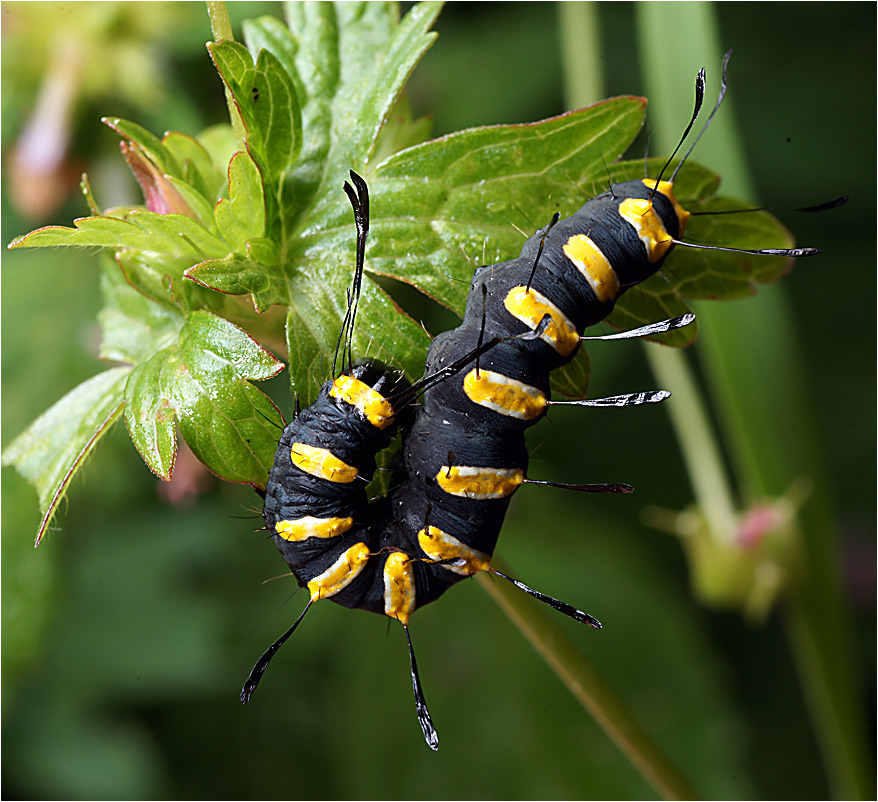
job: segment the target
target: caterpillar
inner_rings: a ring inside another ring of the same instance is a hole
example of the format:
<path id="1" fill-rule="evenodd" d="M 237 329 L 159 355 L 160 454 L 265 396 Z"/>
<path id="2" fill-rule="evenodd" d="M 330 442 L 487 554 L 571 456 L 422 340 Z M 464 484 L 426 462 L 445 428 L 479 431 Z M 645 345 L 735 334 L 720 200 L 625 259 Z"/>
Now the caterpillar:
<path id="1" fill-rule="evenodd" d="M 241 691 L 241 701 L 248 702 L 273 656 L 299 625 L 314 602 L 326 598 L 346 607 L 368 610 L 399 620 L 406 634 L 417 716 L 428 747 L 438 749 L 438 737 L 424 699 L 408 625 L 412 612 L 440 597 L 450 586 L 481 571 L 489 571 L 559 611 L 597 630 L 602 626 L 596 618 L 499 572 L 490 563 L 511 497 L 523 483 L 548 484 L 582 492 L 625 493 L 633 489 L 623 484 L 565 484 L 529 479 L 524 431 L 542 419 L 552 405 L 627 406 L 663 401 L 670 393 L 658 390 L 587 400 L 556 401 L 551 398 L 549 374 L 571 361 L 583 340 L 641 337 L 689 325 L 692 314 L 616 334 L 586 337 L 584 331 L 607 318 L 621 294 L 659 272 L 674 246 L 712 248 L 682 240 L 689 214 L 674 197 L 674 179 L 721 105 L 726 89 L 727 53 L 716 106 L 667 181 L 662 179 L 695 123 L 704 99 L 705 70 L 696 76 L 694 112 L 677 147 L 657 177 L 614 184 L 562 221 L 557 213 L 547 225 L 528 238 L 516 259 L 475 270 L 461 325 L 436 337 L 429 348 L 423 379 L 413 384 L 377 361 L 354 363 L 351 346 L 369 228 L 369 204 L 367 183 L 353 171 L 344 188 L 353 207 L 357 233 L 356 264 L 329 382 L 324 383 L 314 404 L 297 413 L 283 431 L 265 492 L 263 514 L 266 528 L 309 600 L 296 621 L 259 659 Z M 364 490 L 375 469 L 375 456 L 400 430 L 402 463 L 389 494 L 369 504 Z M 813 248 L 747 250 L 743 253 L 802 257 L 819 253 Z"/>

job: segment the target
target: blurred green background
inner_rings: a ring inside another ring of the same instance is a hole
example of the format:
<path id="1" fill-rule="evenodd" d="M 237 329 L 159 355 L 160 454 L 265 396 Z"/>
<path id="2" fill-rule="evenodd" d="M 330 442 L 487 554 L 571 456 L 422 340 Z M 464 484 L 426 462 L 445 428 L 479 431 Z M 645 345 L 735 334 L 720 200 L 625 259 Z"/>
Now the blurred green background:
<path id="1" fill-rule="evenodd" d="M 39 518 L 35 494 L 12 469 L 3 469 L 3 796 L 7 798 L 641 798 L 655 795 L 475 583 L 465 583 L 413 619 L 412 632 L 429 705 L 442 739 L 438 755 L 425 748 L 415 721 L 403 633 L 378 617 L 319 604 L 276 660 L 249 706 L 241 706 L 237 694 L 253 663 L 302 608 L 299 597 L 287 606 L 289 582 L 261 583 L 286 567 L 257 529 L 258 498 L 249 489 L 212 482 L 204 493 L 170 503 L 117 424 L 72 489 L 55 531 L 36 553 L 31 544 Z M 532 476 L 563 481 L 627 481 L 637 488 L 636 496 L 591 498 L 533 487 L 517 495 L 497 552 L 525 582 L 591 611 L 606 624 L 600 634 L 561 622 L 705 798 L 827 798 L 830 789 L 778 614 L 754 628 L 735 613 L 706 610 L 692 599 L 684 556 L 676 539 L 647 528 L 640 516 L 648 504 L 681 510 L 692 496 L 664 409 L 561 411 L 532 432 Z M 814 218 L 779 212 L 801 244 L 819 246 L 825 254 L 801 264 L 783 282 L 792 304 L 814 408 L 837 516 L 846 594 L 855 622 L 858 691 L 874 731 L 875 619 L 875 264 L 875 6 L 843 3 L 718 4 L 722 46 L 736 49 L 730 71 L 732 105 L 762 204 L 807 206 L 847 192 L 847 206 Z M 103 206 L 138 198 L 102 115 L 132 118 L 158 133 L 170 128 L 192 133 L 227 118 L 221 86 L 202 45 L 211 35 L 204 7 L 198 3 L 5 4 L 3 12 L 2 243 L 29 230 L 87 213 L 74 182 L 87 169 Z M 534 120 L 564 111 L 557 10 L 553 4 L 453 4 L 438 18 L 439 39 L 412 77 L 409 96 L 417 114 L 432 113 L 435 135 L 474 125 Z M 4 253 L 2 281 L 2 444 L 73 386 L 98 371 L 98 269 L 94 252 L 58 250 Z M 85 56 L 71 83 L 70 148 L 36 202 L 24 195 L 36 175 L 10 168 L 16 143 L 53 59 L 71 36 Z M 601 58 L 610 94 L 645 92 L 635 50 L 633 4 L 600 4 Z M 592 349 L 593 395 L 641 389 L 654 384 L 638 344 L 606 343 Z M 279 4 L 229 4 L 233 22 L 262 13 L 282 14 Z M 285 413 L 292 407 L 284 376 L 268 388 Z"/>

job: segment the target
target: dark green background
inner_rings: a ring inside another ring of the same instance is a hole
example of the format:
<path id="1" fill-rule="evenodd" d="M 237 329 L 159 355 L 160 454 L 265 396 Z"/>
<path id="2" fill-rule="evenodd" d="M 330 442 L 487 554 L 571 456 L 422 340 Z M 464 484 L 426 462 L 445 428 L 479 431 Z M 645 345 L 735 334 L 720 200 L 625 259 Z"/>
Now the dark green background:
<path id="1" fill-rule="evenodd" d="M 241 706 L 237 693 L 253 662 L 301 609 L 301 599 L 287 602 L 289 582 L 261 583 L 286 567 L 256 528 L 258 500 L 251 490 L 217 483 L 189 509 L 167 506 L 119 424 L 75 483 L 55 531 L 35 554 L 30 547 L 38 520 L 35 495 L 11 469 L 3 470 L 3 795 L 7 798 L 637 798 L 654 794 L 476 585 L 467 582 L 413 618 L 412 631 L 429 704 L 442 739 L 438 755 L 425 748 L 414 718 L 403 633 L 378 617 L 320 604 L 274 662 L 249 706 Z M 826 798 L 828 787 L 778 616 L 753 629 L 732 612 L 705 611 L 691 598 L 683 555 L 675 539 L 649 529 L 639 520 L 644 505 L 684 508 L 691 492 L 663 409 L 633 410 L 563 410 L 532 432 L 532 476 L 565 481 L 628 481 L 638 489 L 634 497 L 582 497 L 545 488 L 526 488 L 515 499 L 498 552 L 524 581 L 597 614 L 606 624 L 601 633 L 563 624 L 706 798 Z M 875 7 L 869 3 L 719 4 L 723 47 L 735 47 L 730 92 L 761 202 L 791 208 L 850 193 L 848 206 L 818 217 L 778 213 L 802 244 L 820 246 L 825 255 L 800 264 L 783 282 L 792 302 L 835 500 L 867 711 L 874 711 Z M 436 135 L 471 125 L 535 120 L 563 110 L 556 9 L 552 4 L 452 4 L 438 20 L 439 39 L 411 79 L 415 111 L 434 114 Z M 59 250 L 4 253 L 2 295 L 3 445 L 61 395 L 97 370 L 98 261 L 93 253 Z M 131 116 L 157 132 L 173 127 L 191 133 L 225 117 L 221 87 L 202 46 L 210 31 L 201 5 L 186 3 L 167 51 L 170 100 L 154 112 L 130 109 L 111 97 L 93 98 L 78 109 L 74 158 L 84 166 L 117 162 L 116 137 L 98 122 L 104 114 Z M 609 94 L 641 92 L 630 3 L 600 6 Z M 637 343 L 608 343 L 592 349 L 594 395 L 646 388 L 653 383 Z M 18 66 L 3 60 L 4 154 L 26 109 L 29 88 L 10 80 Z M 86 211 L 75 195 L 47 221 L 22 221 L 10 206 L 4 185 L 2 242 L 44 223 L 64 223 Z M 269 388 L 285 413 L 292 405 L 282 377 Z M 232 10 L 236 19 L 278 7 L 255 4 Z M 74 5 L 46 15 L 45 25 L 61 25 Z"/>

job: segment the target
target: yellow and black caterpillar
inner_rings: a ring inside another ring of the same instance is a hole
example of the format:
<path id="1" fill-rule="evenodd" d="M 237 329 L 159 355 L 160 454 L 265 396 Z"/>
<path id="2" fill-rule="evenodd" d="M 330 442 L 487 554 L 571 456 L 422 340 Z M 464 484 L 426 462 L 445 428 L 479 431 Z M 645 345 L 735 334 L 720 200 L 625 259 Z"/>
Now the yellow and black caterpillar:
<path id="1" fill-rule="evenodd" d="M 622 293 L 657 273 L 675 245 L 688 245 L 682 239 L 689 214 L 674 198 L 673 184 L 684 158 L 667 181 L 659 177 L 614 184 L 565 220 L 556 218 L 526 241 L 517 259 L 475 270 L 461 326 L 437 336 L 429 349 L 424 378 L 414 385 L 378 362 L 354 364 L 350 349 L 370 218 L 366 182 L 353 172 L 345 188 L 354 208 L 358 237 L 356 272 L 337 352 L 343 357 L 340 375 L 324 384 L 314 405 L 298 413 L 283 431 L 266 490 L 263 515 L 267 528 L 299 583 L 311 597 L 295 624 L 259 659 L 241 693 L 242 702 L 248 701 L 271 658 L 295 629 L 313 602 L 322 599 L 396 618 L 406 630 L 418 717 L 428 745 L 435 750 L 439 742 L 424 701 L 408 630 L 409 616 L 467 576 L 492 569 L 491 560 L 512 494 L 529 480 L 525 430 L 542 418 L 553 403 L 569 403 L 590 406 L 624 406 L 664 400 L 669 393 L 653 391 L 582 401 L 553 402 L 549 387 L 549 373 L 567 364 L 578 351 L 586 329 L 606 319 Z M 375 469 L 375 455 L 389 444 L 398 429 L 402 436 L 402 463 L 390 494 L 369 504 L 364 490 Z M 601 626 L 594 617 L 505 576 L 526 592 L 595 629 Z M 607 338 L 644 336 L 686 325 L 693 317 L 686 315 Z M 560 485 L 585 492 L 629 492 L 628 485 Z M 749 250 L 754 254 L 802 256 L 818 253 L 814 248 Z M 696 107 L 681 143 L 694 125 L 704 94 L 704 70 L 696 80 Z M 724 82 L 714 112 L 724 96 Z"/>

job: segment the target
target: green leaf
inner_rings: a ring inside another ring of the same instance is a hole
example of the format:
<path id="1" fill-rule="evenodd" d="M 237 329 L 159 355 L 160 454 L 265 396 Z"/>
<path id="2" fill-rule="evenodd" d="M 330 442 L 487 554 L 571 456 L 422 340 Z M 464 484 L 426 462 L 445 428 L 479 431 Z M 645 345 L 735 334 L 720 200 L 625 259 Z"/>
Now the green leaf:
<path id="1" fill-rule="evenodd" d="M 292 35 L 288 27 L 277 17 L 267 15 L 251 20 L 245 20 L 242 24 L 243 35 L 254 62 L 260 50 L 265 50 L 271 53 L 276 57 L 295 85 L 297 97 L 301 99 L 308 96 L 304 86 L 301 82 L 296 64 L 296 57 L 299 50 L 298 42 Z"/>
<path id="2" fill-rule="evenodd" d="M 398 10 L 394 4 L 340 4 L 336 7 L 342 20 L 342 79 L 334 105 L 335 116 L 342 122 L 350 118 L 358 121 L 346 146 L 354 158 L 368 161 L 380 132 L 391 110 L 395 105 L 413 69 L 436 39 L 437 33 L 429 31 L 441 9 L 441 2 L 423 2 L 414 6 L 402 21 L 397 23 L 396 17 Z M 385 38 L 380 49 L 366 35 L 376 33 Z M 369 76 L 368 88 L 364 93 L 362 76 Z"/>
<path id="3" fill-rule="evenodd" d="M 178 194 L 184 200 L 193 219 L 212 234 L 218 233 L 214 215 L 214 208 L 200 192 L 182 180 L 170 177 L 165 177 L 167 182 Z"/>
<path id="4" fill-rule="evenodd" d="M 529 232 L 546 223 L 555 210 L 568 217 L 606 181 L 606 163 L 620 156 L 635 137 L 642 123 L 645 104 L 640 98 L 618 98 L 534 124 L 497 126 L 460 132 L 399 152 L 380 165 L 371 184 L 373 192 L 373 225 L 366 269 L 411 283 L 433 298 L 461 313 L 474 266 L 516 258 L 525 239 L 513 223 Z"/>
<path id="5" fill-rule="evenodd" d="M 22 247 L 72 246 L 86 247 L 129 248 L 146 253 L 154 253 L 172 257 L 194 257 L 198 259 L 225 255 L 228 251 L 226 244 L 185 214 L 161 214 L 139 210 L 126 211 L 123 218 L 103 216 L 75 219 L 73 228 L 58 226 L 47 226 L 16 239 L 10 244 L 9 248 Z"/>
<path id="6" fill-rule="evenodd" d="M 183 133 L 171 131 L 165 134 L 162 140 L 164 147 L 182 167 L 182 179 L 201 194 L 210 203 L 216 202 L 226 183 L 226 175 L 215 166 L 228 164 L 228 156 L 213 158 L 203 144 L 197 139 Z"/>
<path id="7" fill-rule="evenodd" d="M 280 203 L 285 231 L 294 227 L 307 230 L 319 225 L 336 206 L 339 183 L 352 167 L 362 173 L 374 153 L 379 133 L 400 95 L 406 79 L 437 35 L 428 31 L 442 6 L 437 3 L 421 3 L 412 8 L 402 22 L 398 22 L 398 9 L 394 3 L 292 4 L 288 7 L 289 22 L 293 37 L 299 44 L 296 60 L 299 77 L 309 91 L 302 109 L 303 125 L 307 135 L 299 162 L 281 188 Z"/>
<path id="8" fill-rule="evenodd" d="M 277 432 L 282 423 L 279 413 L 269 399 L 249 383 L 248 379 L 263 380 L 277 374 L 284 366 L 239 328 L 219 317 L 204 311 L 195 311 L 189 315 L 176 343 L 155 354 L 133 371 L 125 393 L 125 418 L 133 441 L 151 470 L 164 479 L 171 479 L 176 451 L 175 416 L 186 440 L 198 458 L 212 471 L 223 479 L 264 487 L 276 448 Z"/>
<path id="9" fill-rule="evenodd" d="M 756 293 L 758 284 L 776 281 L 792 268 L 792 259 L 787 257 L 754 256 L 720 251 L 692 249 L 676 247 L 673 265 L 681 296 L 692 299 L 730 299 L 749 296 Z M 766 212 L 755 212 L 747 214 L 694 217 L 687 226 L 686 239 L 695 243 L 747 249 L 776 248 L 790 248 L 794 244 L 792 236 L 776 219 Z M 705 212 L 748 208 L 751 204 L 735 199 L 717 197 L 689 205 L 689 211 Z"/>
<path id="10" fill-rule="evenodd" d="M 229 164 L 229 199 L 223 198 L 217 204 L 214 210 L 216 224 L 222 236 L 237 254 L 245 253 L 247 240 L 263 237 L 265 230 L 265 201 L 261 174 L 253 160 L 247 153 L 239 152 L 234 155 Z"/>
<path id="11" fill-rule="evenodd" d="M 100 357 L 107 360 L 135 364 L 143 361 L 156 352 L 176 341 L 183 323 L 183 317 L 177 309 L 157 302 L 130 286 L 116 263 L 104 254 L 102 258 L 103 272 L 101 282 L 101 289 L 105 304 L 98 317 L 102 332 Z"/>
<path id="12" fill-rule="evenodd" d="M 184 281 L 184 272 L 191 263 L 193 259 L 167 258 L 154 254 L 146 254 L 136 249 L 120 249 L 114 254 L 115 260 L 128 284 L 139 292 L 156 302 L 176 311 L 199 307 L 206 304 L 206 299 L 199 297 L 207 294 L 204 289 L 191 282 Z"/>
<path id="13" fill-rule="evenodd" d="M 101 120 L 124 138 L 140 146 L 147 154 L 152 162 L 164 173 L 176 178 L 182 178 L 183 174 L 180 165 L 170 149 L 153 134 L 138 124 L 118 118 L 105 118 Z"/>
<path id="14" fill-rule="evenodd" d="M 248 49 L 239 43 L 227 41 L 209 44 L 208 49 L 223 80 L 234 98 L 248 132 L 247 141 L 248 150 L 261 169 L 268 182 L 276 184 L 287 170 L 295 163 L 301 148 L 302 124 L 300 107 L 293 80 L 279 60 L 270 51 L 260 50 L 255 65 Z"/>
<path id="15" fill-rule="evenodd" d="M 209 184 L 213 178 L 212 185 L 216 188 L 214 197 L 218 198 L 225 188 L 226 182 L 225 170 L 219 170 L 219 166 L 225 167 L 229 162 L 232 156 L 237 150 L 237 145 L 232 127 L 226 123 L 211 126 L 201 131 L 196 138 L 199 145 L 203 147 L 208 155 L 213 166 L 213 173 L 205 172 L 204 177 Z"/>
<path id="16" fill-rule="evenodd" d="M 35 545 L 39 544 L 72 480 L 86 459 L 120 413 L 124 388 L 131 368 L 119 367 L 101 373 L 84 382 L 65 396 L 39 417 L 3 451 L 2 465 L 13 465 L 37 490 L 42 517 Z"/>
<path id="17" fill-rule="evenodd" d="M 170 481 L 175 463 L 177 448 L 175 428 L 175 413 L 171 399 L 175 387 L 166 385 L 168 380 L 175 381 L 172 370 L 165 376 L 168 359 L 172 351 L 166 348 L 135 368 L 125 390 L 125 418 L 129 433 L 137 449 L 152 472 L 166 481 Z"/>
<path id="18" fill-rule="evenodd" d="M 291 283 L 291 301 L 287 319 L 287 341 L 290 358 L 290 380 L 294 394 L 304 406 L 312 403 L 321 385 L 330 377 L 341 324 L 346 312 L 345 292 L 347 276 L 332 274 L 303 275 L 301 279 Z M 421 374 L 429 339 L 421 326 L 404 314 L 386 293 L 370 280 L 363 282 L 353 343 L 355 352 L 372 356 L 414 374 Z"/>
<path id="19" fill-rule="evenodd" d="M 235 295 L 251 294 L 256 311 L 263 312 L 273 303 L 287 304 L 289 296 L 286 282 L 282 279 L 277 250 L 272 240 L 261 238 L 245 242 L 244 255 L 233 253 L 222 259 L 207 260 L 187 270 L 185 276 L 206 287 L 225 293 Z"/>
<path id="20" fill-rule="evenodd" d="M 371 158 L 372 163 L 379 164 L 397 152 L 421 143 L 428 139 L 431 131 L 433 121 L 429 115 L 413 120 L 411 108 L 405 95 L 401 95 L 396 104 L 387 116 L 387 120 L 376 141 Z"/>

